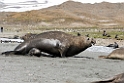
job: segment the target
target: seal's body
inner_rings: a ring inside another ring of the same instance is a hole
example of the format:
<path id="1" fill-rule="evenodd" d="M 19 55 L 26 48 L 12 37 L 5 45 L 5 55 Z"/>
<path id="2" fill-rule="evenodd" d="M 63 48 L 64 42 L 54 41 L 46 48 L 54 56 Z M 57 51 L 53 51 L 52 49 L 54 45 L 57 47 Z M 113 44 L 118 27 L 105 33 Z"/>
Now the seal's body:
<path id="1" fill-rule="evenodd" d="M 64 57 L 68 57 L 73 56 L 83 51 L 89 47 L 93 45 L 91 44 L 95 44 L 95 40 L 87 38 L 84 36 L 74 36 L 70 34 L 65 33 L 60 31 L 48 31 L 50 32 L 46 32 L 39 34 L 33 35 L 35 34 L 28 36 L 30 35 L 22 37 L 25 39 L 25 42 L 24 42 L 15 48 L 15 51 L 19 51 L 19 49 L 21 52 L 22 53 L 24 52 L 25 55 L 25 53 L 27 54 L 32 48 L 36 48 L 38 52 L 39 49 L 42 52 L 49 53 L 47 54 L 52 54 L 54 56 Z M 42 43 L 41 40 L 38 39 L 42 39 Z M 23 51 L 21 51 L 21 50 L 25 50 Z M 32 51 L 35 52 L 35 50 Z M 31 51 L 30 53 L 32 53 Z"/>
<path id="2" fill-rule="evenodd" d="M 32 53 L 34 51 L 33 55 L 34 54 L 35 56 L 35 51 L 37 53 L 41 52 L 45 52 L 53 55 L 60 55 L 61 53 L 60 54 L 61 47 L 60 49 L 61 45 L 61 44 L 59 40 L 50 39 L 40 38 L 36 38 L 38 39 L 33 39 L 29 41 L 24 42 L 18 45 L 14 50 L 15 51 L 12 51 L 4 52 L 1 54 L 9 54 L 9 52 L 11 53 L 12 52 L 15 54 L 25 55 L 29 53 Z M 37 48 L 37 52 L 36 50 Z"/>
<path id="3" fill-rule="evenodd" d="M 122 73 L 117 75 L 111 79 L 103 81 L 99 81 L 93 82 L 91 83 L 124 83 L 124 73 Z"/>
<path id="4" fill-rule="evenodd" d="M 124 48 L 119 48 L 113 51 L 107 56 L 99 56 L 99 58 L 110 59 L 119 59 L 124 60 Z"/>

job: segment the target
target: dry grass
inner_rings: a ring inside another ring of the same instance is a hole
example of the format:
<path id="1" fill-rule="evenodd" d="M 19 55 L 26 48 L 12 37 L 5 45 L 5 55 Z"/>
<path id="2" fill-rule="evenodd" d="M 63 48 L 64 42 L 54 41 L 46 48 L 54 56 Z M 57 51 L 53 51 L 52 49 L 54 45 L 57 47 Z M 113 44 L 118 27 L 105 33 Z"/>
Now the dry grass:
<path id="1" fill-rule="evenodd" d="M 0 13 L 0 24 L 5 25 L 32 25 L 39 26 L 56 27 L 62 27 L 60 26 L 67 27 L 94 27 L 107 28 L 112 27 L 110 28 L 117 27 L 122 27 L 124 26 L 123 21 L 124 23 L 124 14 L 123 16 L 124 10 L 124 3 L 110 3 L 106 2 L 91 4 L 83 4 L 78 2 L 68 1 L 66 2 L 64 2 L 64 3 L 57 6 L 54 6 L 47 8 L 39 10 L 27 11 L 27 12 L 9 13 L 3 13 L 5 12 Z"/>

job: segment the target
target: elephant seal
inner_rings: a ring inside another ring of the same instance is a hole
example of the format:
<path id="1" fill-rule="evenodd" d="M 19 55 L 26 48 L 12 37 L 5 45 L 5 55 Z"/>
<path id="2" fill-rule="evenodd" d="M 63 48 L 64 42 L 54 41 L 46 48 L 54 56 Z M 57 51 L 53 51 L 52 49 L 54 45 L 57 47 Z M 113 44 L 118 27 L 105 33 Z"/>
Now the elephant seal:
<path id="1" fill-rule="evenodd" d="M 94 44 L 97 42 L 93 39 L 91 39 L 84 36 L 74 36 L 70 34 L 65 33 L 60 31 L 48 31 L 50 32 L 45 32 L 38 34 L 28 36 L 24 36 L 25 40 L 26 41 L 17 47 L 18 48 L 22 47 L 20 48 L 22 48 L 23 45 L 23 48 L 25 44 L 27 44 L 29 45 L 25 47 L 28 48 L 29 50 L 26 52 L 23 53 L 26 53 L 33 48 L 33 47 L 31 47 L 32 46 L 32 44 L 36 44 L 36 43 L 39 45 L 35 46 L 35 49 L 36 48 L 40 50 L 41 52 L 45 52 L 49 54 L 52 54 L 54 56 L 64 57 L 68 57 L 73 56 L 83 51 L 89 47 L 91 47 L 93 43 Z M 53 45 L 52 44 L 53 42 L 50 44 L 51 48 L 48 48 L 49 44 L 49 43 L 46 44 L 39 49 L 38 47 L 41 45 L 39 44 L 44 45 L 41 43 L 38 44 L 38 42 L 39 40 L 36 39 L 40 39 L 38 38 L 44 38 L 50 40 L 48 39 L 53 39 L 55 43 L 55 40 L 58 40 L 60 42 L 58 46 L 57 44 Z M 58 48 L 55 48 L 56 45 L 57 45 Z M 35 53 L 35 50 L 31 51 L 30 53 L 34 51 Z M 43 48 L 47 49 L 45 50 L 43 50 Z M 47 48 L 44 48 L 46 47 L 47 45 Z M 30 49 L 29 48 L 30 46 L 31 48 Z M 35 43 L 30 43 L 33 42 Z M 50 50 L 53 49 L 55 50 Z M 36 42 L 35 40 L 36 40 L 37 40 Z"/>
<path id="2" fill-rule="evenodd" d="M 114 44 L 110 44 L 105 47 L 112 47 L 114 49 L 119 48 L 119 46 L 115 41 Z"/>
<path id="3" fill-rule="evenodd" d="M 51 39 L 51 38 L 60 40 L 62 42 L 66 41 L 67 40 L 68 40 L 73 37 L 73 35 L 65 33 L 66 32 L 58 31 L 47 31 L 49 32 L 45 32 L 38 34 L 36 34 L 28 33 L 21 37 L 24 41 L 30 41 L 31 39 L 38 38 L 46 38 Z"/>
<path id="4" fill-rule="evenodd" d="M 30 39 L 35 38 L 35 36 L 39 35 L 38 34 L 28 33 L 27 34 L 23 35 L 25 36 L 19 37 L 25 41 Z"/>
<path id="5" fill-rule="evenodd" d="M 93 82 L 91 83 L 124 83 L 124 73 L 120 73 L 122 74 L 119 74 L 108 80 L 103 81 L 99 81 Z"/>
<path id="6" fill-rule="evenodd" d="M 33 34 L 28 34 L 22 37 L 22 39 L 24 39 L 26 41 L 30 41 L 30 39 L 37 38 L 46 38 L 50 39 L 48 38 L 58 39 L 62 44 L 63 42 L 66 47 L 64 50 L 66 51 L 63 51 L 67 54 L 62 54 L 66 56 L 65 57 L 73 56 L 83 51 L 89 47 L 91 47 L 93 43 L 94 44 L 97 42 L 93 39 L 90 39 L 84 36 L 74 36 L 70 34 L 64 33 L 66 32 L 58 31 L 48 31 L 50 32 L 45 32 L 38 34 L 33 35 L 35 34 L 31 35 Z"/>
<path id="7" fill-rule="evenodd" d="M 113 51 L 107 56 L 99 56 L 99 58 L 110 59 L 117 59 L 124 60 L 124 48 L 119 48 Z"/>
<path id="8" fill-rule="evenodd" d="M 18 55 L 24 55 L 28 54 L 38 56 L 40 56 L 41 52 L 45 52 L 53 55 L 61 55 L 62 53 L 61 51 L 60 53 L 62 46 L 62 45 L 60 41 L 56 39 L 57 40 L 52 39 L 40 38 L 37 38 L 33 39 L 29 41 L 24 42 L 18 45 L 14 50 L 15 51 L 10 51 L 4 52 L 1 54 L 6 54 L 7 55 L 12 53 Z"/>

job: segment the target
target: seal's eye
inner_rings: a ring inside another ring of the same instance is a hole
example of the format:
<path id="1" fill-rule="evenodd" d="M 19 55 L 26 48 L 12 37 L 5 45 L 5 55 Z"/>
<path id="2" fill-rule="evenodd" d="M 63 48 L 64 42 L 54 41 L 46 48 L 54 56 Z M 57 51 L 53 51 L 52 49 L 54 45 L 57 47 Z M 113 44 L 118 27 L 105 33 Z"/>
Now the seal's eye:
<path id="1" fill-rule="evenodd" d="M 87 38 L 87 40 L 90 40 L 90 38 Z"/>

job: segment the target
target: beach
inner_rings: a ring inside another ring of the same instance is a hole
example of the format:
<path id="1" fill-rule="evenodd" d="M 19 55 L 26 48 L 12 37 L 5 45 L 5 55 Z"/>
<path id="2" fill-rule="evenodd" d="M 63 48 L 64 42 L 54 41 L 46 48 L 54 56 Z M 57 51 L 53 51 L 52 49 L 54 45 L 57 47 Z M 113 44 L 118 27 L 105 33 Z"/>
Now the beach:
<path id="1" fill-rule="evenodd" d="M 102 2 L 86 3 L 82 3 L 82 1 L 85 2 L 85 0 L 68 0 L 62 1 L 64 0 L 59 1 L 45 0 L 44 1 L 40 0 L 16 0 L 16 4 L 14 0 L 0 0 L 0 83 L 90 83 L 96 81 L 107 80 L 121 73 L 124 73 L 124 60 L 114 59 L 107 59 L 99 58 L 99 56 L 107 56 L 116 49 L 107 46 L 111 44 L 116 44 L 112 47 L 124 47 L 124 6 L 124 2 L 114 3 L 104 1 Z M 49 55 L 48 53 L 47 57 L 41 55 L 40 57 L 33 56 L 29 56 L 28 54 L 33 55 L 32 49 L 25 55 L 15 55 L 14 50 L 17 46 L 20 48 L 15 49 L 23 54 L 27 53 L 27 49 L 34 48 L 33 49 L 34 52 L 36 46 L 37 52 L 46 52 L 50 53 L 50 54 L 54 53 L 55 55 L 60 54 L 60 56 L 69 55 L 73 54 L 81 50 L 85 49 L 85 47 L 90 46 L 90 47 L 78 54 L 74 56 L 70 57 L 48 57 Z M 7 55 L 1 54 L 7 51 L 14 51 L 13 54 Z M 52 32 L 47 31 L 60 31 L 67 33 L 66 34 L 59 32 L 54 32 L 58 34 L 55 34 Z M 96 45 L 91 46 L 89 43 L 89 40 L 93 45 L 96 39 Z M 87 37 L 86 39 L 81 37 L 74 37 L 76 36 L 83 36 Z M 121 55 L 122 50 L 115 55 Z M 23 46 L 21 43 L 26 41 L 26 44 L 23 43 Z M 35 35 L 28 38 L 29 35 Z M 35 37 L 37 39 L 31 39 Z M 49 32 L 47 33 L 42 33 L 44 32 Z M 66 35 L 68 34 L 73 36 Z M 20 46 L 17 45 L 21 44 Z"/>
<path id="2" fill-rule="evenodd" d="M 107 79 L 113 77 L 113 76 L 118 74 L 124 72 L 124 61 L 122 60 L 101 59 L 98 58 L 98 56 L 103 55 L 107 55 L 113 50 L 106 51 L 104 47 L 95 46 L 95 50 L 94 47 L 91 47 L 82 52 L 74 57 L 63 58 L 59 58 L 41 57 L 33 57 L 20 55 L 12 55 L 10 56 L 0 55 L 0 82 L 3 83 L 7 83 L 11 82 L 12 83 L 89 83 L 94 81 Z M 0 43 L 0 49 L 1 47 L 0 53 L 5 51 L 9 51 L 14 49 L 19 43 Z M 99 49 L 102 48 L 104 49 Z M 107 49 L 109 49 L 108 47 Z"/>

